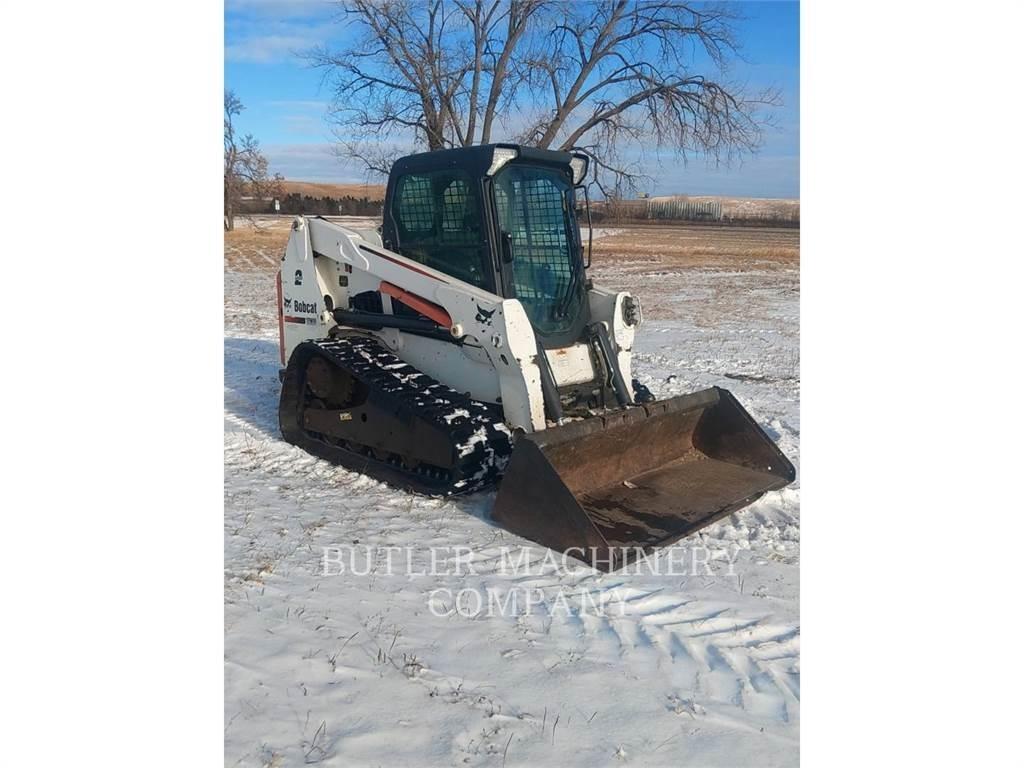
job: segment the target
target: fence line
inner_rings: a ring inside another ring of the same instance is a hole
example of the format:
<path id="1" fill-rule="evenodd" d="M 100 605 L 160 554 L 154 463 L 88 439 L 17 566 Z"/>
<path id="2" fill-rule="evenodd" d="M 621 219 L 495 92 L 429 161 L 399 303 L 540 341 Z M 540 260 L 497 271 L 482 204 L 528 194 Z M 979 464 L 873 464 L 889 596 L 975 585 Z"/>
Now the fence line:
<path id="1" fill-rule="evenodd" d="M 715 222 L 729 224 L 754 224 L 799 226 L 800 218 L 799 204 L 792 207 L 755 209 L 723 205 L 723 201 L 719 199 L 696 201 L 683 197 L 658 200 L 648 199 L 637 199 L 633 200 L 613 199 L 593 203 L 593 213 L 597 219 L 622 222 L 637 221 L 676 221 Z"/>
<path id="2" fill-rule="evenodd" d="M 698 202 L 681 199 L 672 199 L 663 201 L 647 200 L 647 218 L 652 219 L 695 220 L 703 220 L 720 221 L 722 217 L 722 206 L 721 201 L 706 201 Z"/>

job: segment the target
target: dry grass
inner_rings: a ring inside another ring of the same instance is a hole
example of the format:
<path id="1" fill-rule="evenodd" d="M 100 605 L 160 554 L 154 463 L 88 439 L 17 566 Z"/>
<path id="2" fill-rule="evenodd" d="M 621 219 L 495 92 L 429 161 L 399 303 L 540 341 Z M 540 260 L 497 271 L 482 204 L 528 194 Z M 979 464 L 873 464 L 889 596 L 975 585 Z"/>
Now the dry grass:
<path id="1" fill-rule="evenodd" d="M 799 230 L 786 228 L 687 226 L 671 226 L 654 225 L 627 227 L 594 241 L 594 265 L 598 267 L 614 263 L 619 267 L 635 267 L 642 272 L 650 269 L 652 264 L 662 268 L 689 268 L 746 270 L 784 269 L 797 268 L 799 264 Z"/>
<path id="2" fill-rule="evenodd" d="M 718 328 L 775 312 L 779 293 L 799 293 L 799 230 L 744 227 L 678 226 L 655 226 L 625 227 L 594 241 L 593 264 L 589 274 L 598 285 L 631 292 L 642 300 L 645 316 L 653 320 L 685 319 L 700 327 Z M 238 219 L 235 232 L 225 233 L 225 270 L 271 274 L 277 271 L 289 235 L 290 217 Z M 684 303 L 679 301 L 680 288 L 685 286 L 689 299 Z"/>
<path id="3" fill-rule="evenodd" d="M 640 297 L 646 318 L 667 320 L 686 319 L 698 326 L 717 328 L 733 322 L 741 322 L 761 312 L 770 313 L 779 292 L 799 292 L 799 230 L 745 227 L 675 226 L 628 227 L 595 241 L 591 275 L 597 284 L 620 290 L 627 290 Z M 678 297 L 683 286 L 690 299 L 682 304 Z"/>
<path id="4" fill-rule="evenodd" d="M 277 219 L 259 218 L 251 219 L 239 217 L 235 222 L 235 230 L 224 234 L 225 269 L 232 271 L 251 272 L 275 272 L 278 268 L 289 236 L 291 219 L 287 217 Z"/>
<path id="5" fill-rule="evenodd" d="M 745 227 L 669 226 L 628 226 L 594 241 L 593 268 L 595 279 L 610 286 L 625 282 L 631 284 L 647 283 L 646 291 L 656 290 L 657 275 L 687 270 L 710 270 L 740 273 L 753 272 L 799 273 L 799 230 Z M 289 235 L 290 217 L 237 219 L 235 231 L 224 234 L 225 269 L 236 271 L 273 273 L 278 267 Z"/>
<path id="6" fill-rule="evenodd" d="M 371 200 L 383 200 L 385 192 L 385 186 L 380 184 L 338 184 L 295 181 L 284 181 L 283 185 L 287 194 L 293 193 L 316 198 L 325 197 L 340 198 L 348 196 L 358 198 L 367 198 Z"/>

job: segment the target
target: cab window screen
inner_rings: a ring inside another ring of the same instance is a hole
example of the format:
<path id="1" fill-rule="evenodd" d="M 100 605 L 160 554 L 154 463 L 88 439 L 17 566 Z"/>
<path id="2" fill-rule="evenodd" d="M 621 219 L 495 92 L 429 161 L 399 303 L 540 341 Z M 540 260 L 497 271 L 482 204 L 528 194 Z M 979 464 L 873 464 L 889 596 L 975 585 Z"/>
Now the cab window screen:
<path id="1" fill-rule="evenodd" d="M 420 233 L 428 233 L 433 230 L 434 220 L 433 202 L 429 177 L 421 176 L 406 176 L 400 181 L 399 202 L 398 211 L 400 224 L 407 234 Z"/>
<path id="2" fill-rule="evenodd" d="M 493 290 L 493 280 L 487 249 L 484 245 L 478 196 L 474 185 L 468 175 L 459 170 L 442 170 L 426 173 L 405 175 L 398 181 L 393 211 L 399 235 L 398 250 L 404 255 L 458 279 L 488 290 Z"/>
<path id="3" fill-rule="evenodd" d="M 571 200 L 571 186 L 563 175 L 546 169 L 511 165 L 500 171 L 495 181 L 494 196 L 501 230 L 510 237 L 514 253 L 513 276 L 515 295 L 523 305 L 534 326 L 544 333 L 561 333 L 572 325 L 580 297 L 578 275 L 582 267 L 574 252 L 569 233 L 575 222 L 570 216 Z"/>

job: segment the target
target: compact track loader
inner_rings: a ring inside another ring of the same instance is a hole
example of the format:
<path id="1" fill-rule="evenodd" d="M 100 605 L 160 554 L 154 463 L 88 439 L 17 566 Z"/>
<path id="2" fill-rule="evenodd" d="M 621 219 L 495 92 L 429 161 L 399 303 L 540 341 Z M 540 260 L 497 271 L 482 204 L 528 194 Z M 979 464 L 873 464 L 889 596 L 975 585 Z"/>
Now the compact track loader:
<path id="1" fill-rule="evenodd" d="M 792 465 L 729 392 L 718 387 L 658 402 L 631 375 L 631 350 L 642 315 L 637 297 L 594 286 L 585 273 L 590 261 L 577 218 L 577 202 L 589 222 L 586 155 L 510 145 L 487 145 L 413 155 L 396 161 L 390 173 L 381 230 L 353 230 L 325 217 L 295 219 L 278 279 L 282 384 L 279 424 L 285 439 L 311 453 L 402 488 L 433 495 L 465 494 L 501 483 L 492 516 L 502 527 L 606 571 L 617 569 L 643 553 L 688 535 L 795 479 Z"/>

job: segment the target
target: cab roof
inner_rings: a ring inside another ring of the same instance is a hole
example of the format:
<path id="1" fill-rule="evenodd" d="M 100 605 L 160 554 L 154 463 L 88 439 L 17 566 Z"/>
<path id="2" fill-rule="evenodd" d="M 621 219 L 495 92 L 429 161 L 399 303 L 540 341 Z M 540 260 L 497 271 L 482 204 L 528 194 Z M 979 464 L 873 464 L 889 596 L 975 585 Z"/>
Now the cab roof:
<path id="1" fill-rule="evenodd" d="M 556 166 L 568 167 L 572 157 L 571 153 L 514 144 L 501 143 L 455 148 L 415 154 L 400 158 L 392 165 L 390 176 L 394 177 L 408 173 L 422 172 L 454 168 L 464 168 L 472 177 L 482 177 L 491 166 L 494 150 L 499 147 L 518 150 L 518 160 Z"/>

